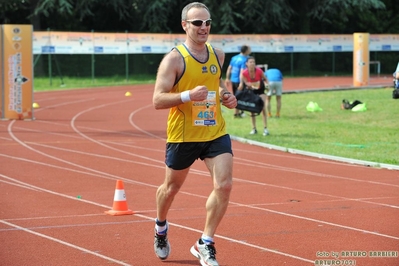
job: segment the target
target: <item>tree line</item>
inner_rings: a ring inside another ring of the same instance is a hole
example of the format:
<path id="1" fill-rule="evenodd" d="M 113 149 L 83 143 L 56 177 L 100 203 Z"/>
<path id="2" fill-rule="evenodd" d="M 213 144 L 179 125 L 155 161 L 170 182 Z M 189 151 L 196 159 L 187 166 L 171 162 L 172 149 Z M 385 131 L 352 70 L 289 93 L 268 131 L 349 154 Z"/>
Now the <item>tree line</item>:
<path id="1" fill-rule="evenodd" d="M 211 34 L 352 34 L 356 32 L 368 32 L 372 34 L 378 34 L 399 33 L 399 6 L 396 0 L 249 0 L 197 0 L 209 6 L 212 20 Z M 0 24 L 32 24 L 34 31 L 43 31 L 47 30 L 60 31 L 160 33 L 184 33 L 180 25 L 182 7 L 193 1 L 189 0 L 0 0 Z M 309 53 L 299 53 L 296 57 L 296 68 L 307 72 L 311 67 L 312 60 Z"/>
<path id="2" fill-rule="evenodd" d="M 225 0 L 221 1 L 203 0 L 202 2 L 208 6 L 211 12 L 212 20 L 212 33 L 217 34 L 351 34 L 355 32 L 366 32 L 378 34 L 399 33 L 399 6 L 396 0 L 252 0 Z M 49 29 L 59 31 L 133 32 L 142 33 L 183 33 L 180 23 L 181 9 L 191 1 L 183 0 L 42 0 L 0 0 L 0 24 L 32 24 L 35 31 L 41 31 Z"/>

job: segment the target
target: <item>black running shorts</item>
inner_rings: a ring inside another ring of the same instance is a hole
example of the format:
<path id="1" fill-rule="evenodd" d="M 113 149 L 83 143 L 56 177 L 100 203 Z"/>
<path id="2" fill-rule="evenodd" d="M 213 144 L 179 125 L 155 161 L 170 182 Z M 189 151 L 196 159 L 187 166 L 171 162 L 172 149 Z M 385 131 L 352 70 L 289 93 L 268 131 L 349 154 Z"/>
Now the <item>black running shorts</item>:
<path id="1" fill-rule="evenodd" d="M 224 153 L 228 153 L 233 154 L 232 152 L 231 141 L 230 136 L 227 134 L 223 136 L 211 141 L 205 142 L 194 142 L 172 143 L 166 143 L 166 153 L 165 164 L 170 168 L 176 170 L 182 170 L 190 167 L 199 157 L 202 161 L 206 158 L 212 158 Z"/>

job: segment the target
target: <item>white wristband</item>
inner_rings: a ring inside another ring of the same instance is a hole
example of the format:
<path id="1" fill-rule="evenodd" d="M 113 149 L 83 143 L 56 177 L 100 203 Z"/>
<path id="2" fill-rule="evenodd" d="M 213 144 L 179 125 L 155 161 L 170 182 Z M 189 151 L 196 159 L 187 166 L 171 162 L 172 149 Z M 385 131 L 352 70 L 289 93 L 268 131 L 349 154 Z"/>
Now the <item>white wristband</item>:
<path id="1" fill-rule="evenodd" d="M 185 91 L 184 91 L 180 94 L 182 102 L 185 103 L 191 101 L 189 93 L 189 90 Z"/>

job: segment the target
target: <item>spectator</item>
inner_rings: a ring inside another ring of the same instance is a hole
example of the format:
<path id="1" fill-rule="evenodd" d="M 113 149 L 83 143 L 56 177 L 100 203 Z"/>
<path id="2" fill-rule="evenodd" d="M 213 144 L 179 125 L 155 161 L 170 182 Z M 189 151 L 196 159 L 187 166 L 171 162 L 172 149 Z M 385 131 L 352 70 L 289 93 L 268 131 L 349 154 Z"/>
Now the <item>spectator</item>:
<path id="1" fill-rule="evenodd" d="M 273 94 L 276 96 L 276 105 L 277 103 L 276 112 L 276 118 L 280 117 L 281 108 L 282 104 L 281 102 L 283 86 L 283 76 L 280 70 L 276 68 L 270 68 L 265 71 L 265 74 L 267 78 L 269 86 L 267 94 L 266 104 L 266 108 L 268 113 L 268 117 L 272 117 L 271 108 L 271 98 Z"/>
<path id="2" fill-rule="evenodd" d="M 244 86 L 255 91 L 253 92 L 258 95 L 262 98 L 263 102 L 265 102 L 266 98 L 265 90 L 267 79 L 262 69 L 256 66 L 256 62 L 254 57 L 249 56 L 246 64 L 248 68 L 241 72 L 240 84 L 237 90 L 243 90 Z M 264 126 L 263 132 L 263 136 L 269 135 L 269 132 L 267 128 L 267 117 L 265 109 L 265 105 L 261 112 L 262 114 L 262 118 Z M 257 134 L 256 123 L 256 114 L 251 112 L 252 131 L 251 129 L 250 134 Z"/>
<path id="3" fill-rule="evenodd" d="M 236 55 L 231 58 L 230 63 L 227 69 L 226 76 L 226 85 L 232 87 L 233 94 L 236 95 L 237 90 L 240 83 L 240 75 L 243 70 L 246 69 L 246 63 L 248 56 L 251 52 L 251 48 L 247 45 L 243 45 L 240 50 L 240 53 Z M 234 117 L 239 118 L 243 116 L 244 112 L 240 110 L 236 109 L 235 110 Z"/>

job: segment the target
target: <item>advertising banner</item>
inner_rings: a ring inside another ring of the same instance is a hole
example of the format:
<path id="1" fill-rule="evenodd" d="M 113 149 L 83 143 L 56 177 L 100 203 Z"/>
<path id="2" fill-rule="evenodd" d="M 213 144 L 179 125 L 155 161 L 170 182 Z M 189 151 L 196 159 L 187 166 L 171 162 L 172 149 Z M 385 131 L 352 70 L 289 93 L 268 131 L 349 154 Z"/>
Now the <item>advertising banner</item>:
<path id="1" fill-rule="evenodd" d="M 354 33 L 353 36 L 354 43 L 353 56 L 353 87 L 365 86 L 369 84 L 369 33 Z"/>
<path id="2" fill-rule="evenodd" d="M 2 65 L 1 69 L 2 83 L 2 119 L 33 119 L 32 102 L 33 104 L 33 68 L 32 25 L 1 25 L 1 35 Z"/>
<path id="3" fill-rule="evenodd" d="M 183 42 L 186 36 L 183 34 L 157 34 L 133 33 L 66 32 L 49 31 L 45 32 L 33 32 L 33 54 L 164 54 L 168 52 L 175 46 Z M 280 35 L 276 34 L 266 35 L 262 34 L 238 35 L 211 34 L 208 40 L 212 45 L 223 50 L 226 53 L 235 53 L 239 52 L 242 45 L 250 45 L 252 52 L 261 53 L 336 52 L 352 52 L 354 48 L 354 36 L 351 34 L 343 34 L 339 35 L 331 34 L 300 34 Z M 399 51 L 399 34 L 374 34 L 369 36 L 369 51 Z"/>

